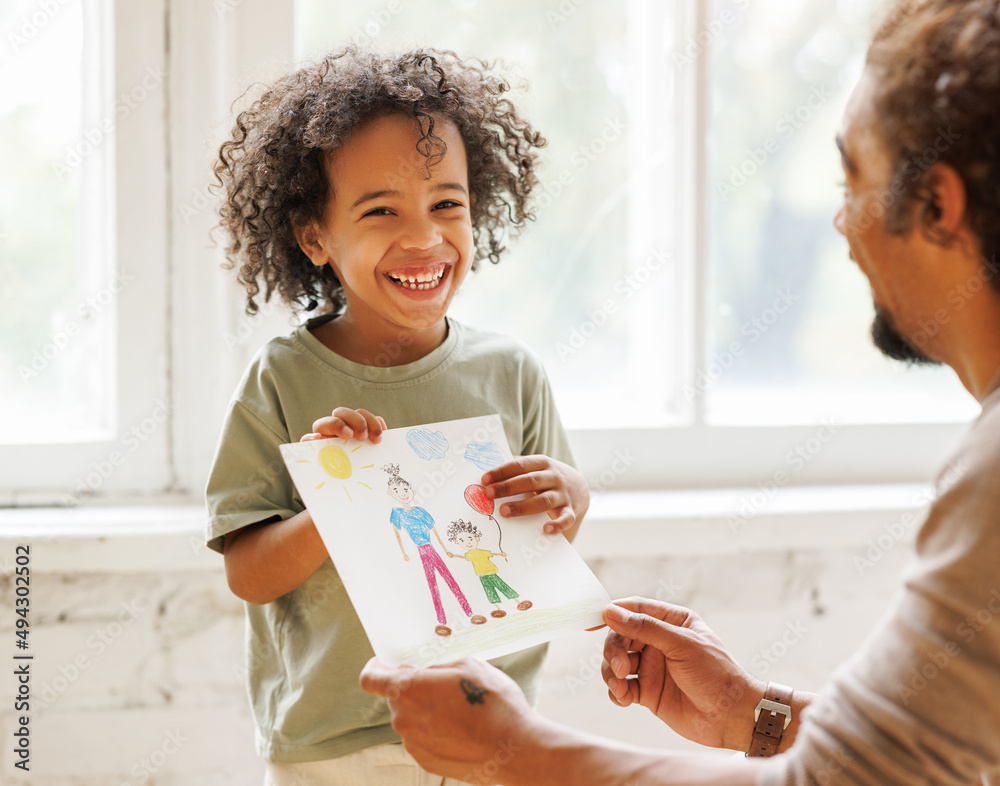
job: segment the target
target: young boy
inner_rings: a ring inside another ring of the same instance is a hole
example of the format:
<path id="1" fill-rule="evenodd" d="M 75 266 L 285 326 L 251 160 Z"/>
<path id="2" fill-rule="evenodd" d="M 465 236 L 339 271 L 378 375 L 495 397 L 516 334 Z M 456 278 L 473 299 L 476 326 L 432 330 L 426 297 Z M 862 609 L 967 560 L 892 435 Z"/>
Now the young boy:
<path id="1" fill-rule="evenodd" d="M 505 236 L 531 217 L 527 199 L 535 184 L 536 148 L 545 143 L 503 96 L 507 84 L 484 67 L 466 64 L 450 53 L 423 50 L 386 58 L 349 49 L 281 79 L 237 119 L 232 138 L 221 146 L 216 172 L 226 194 L 220 222 L 231 238 L 227 255 L 248 292 L 248 312 L 256 311 L 256 296 L 278 294 L 287 304 L 321 314 L 263 348 L 246 372 L 228 412 L 207 490 L 209 547 L 224 553 L 228 584 L 248 605 L 247 674 L 259 753 L 266 761 L 269 783 L 414 783 L 424 776 L 398 743 L 385 704 L 360 690 L 357 675 L 373 653 L 326 549 L 284 468 L 278 445 L 299 439 L 335 437 L 379 442 L 382 430 L 499 412 L 515 460 L 484 474 L 482 483 L 492 499 L 527 493 L 525 500 L 503 502 L 500 512 L 509 517 L 548 511 L 547 531 L 573 537 L 590 501 L 586 485 L 575 469 L 545 374 L 531 353 L 507 337 L 463 326 L 446 316 L 451 301 L 478 258 L 499 259 Z M 533 648 L 496 661 L 532 699 L 537 690 L 545 648 Z"/>

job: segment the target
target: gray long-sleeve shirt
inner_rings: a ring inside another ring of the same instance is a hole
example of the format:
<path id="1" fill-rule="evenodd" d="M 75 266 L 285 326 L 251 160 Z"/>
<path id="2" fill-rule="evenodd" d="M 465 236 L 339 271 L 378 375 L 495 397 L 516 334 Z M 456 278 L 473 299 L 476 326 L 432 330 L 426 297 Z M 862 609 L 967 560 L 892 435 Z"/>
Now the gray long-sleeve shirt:
<path id="1" fill-rule="evenodd" d="M 959 449 L 938 478 L 938 494 L 918 535 L 915 555 L 893 604 L 859 652 L 837 670 L 831 682 L 804 714 L 796 742 L 788 752 L 769 761 L 757 777 L 757 785 L 820 784 L 829 786 L 911 784 L 1000 786 L 1000 392 L 1000 376 Z"/>

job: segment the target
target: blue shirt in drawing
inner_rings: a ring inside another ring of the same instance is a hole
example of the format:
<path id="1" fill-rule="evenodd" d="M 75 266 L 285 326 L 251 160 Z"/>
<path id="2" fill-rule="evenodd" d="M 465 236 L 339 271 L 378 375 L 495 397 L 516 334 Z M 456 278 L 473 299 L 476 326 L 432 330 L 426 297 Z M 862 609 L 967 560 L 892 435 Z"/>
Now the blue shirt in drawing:
<path id="1" fill-rule="evenodd" d="M 430 541 L 430 533 L 434 526 L 434 520 L 427 511 L 420 507 L 414 507 L 408 511 L 403 508 L 393 508 L 390 521 L 397 529 L 404 528 L 416 546 L 428 545 Z"/>

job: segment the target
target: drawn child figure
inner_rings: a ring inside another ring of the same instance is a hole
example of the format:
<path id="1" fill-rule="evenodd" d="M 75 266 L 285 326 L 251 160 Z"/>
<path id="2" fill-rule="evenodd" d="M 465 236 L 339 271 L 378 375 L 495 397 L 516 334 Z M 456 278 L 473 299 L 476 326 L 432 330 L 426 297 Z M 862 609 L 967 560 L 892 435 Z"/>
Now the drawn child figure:
<path id="1" fill-rule="evenodd" d="M 548 512 L 547 531 L 573 537 L 590 503 L 585 481 L 576 470 L 544 370 L 531 351 L 507 336 L 461 324 L 447 312 L 467 273 L 482 260 L 498 262 L 509 240 L 529 220 L 541 138 L 509 100 L 507 83 L 487 65 L 428 49 L 387 56 L 347 49 L 276 80 L 236 119 L 231 138 L 221 146 L 215 169 L 224 197 L 220 224 L 228 236 L 227 257 L 246 289 L 248 313 L 273 297 L 312 319 L 262 347 L 247 370 L 228 409 L 207 489 L 209 547 L 224 553 L 228 585 L 246 602 L 248 691 L 256 727 L 256 746 L 272 783 L 412 783 L 426 777 L 398 743 L 385 702 L 361 691 L 357 678 L 373 651 L 331 559 L 285 468 L 278 446 L 301 439 L 333 437 L 378 443 L 386 423 L 402 428 L 497 413 L 515 459 L 482 475 L 481 483 L 506 518 Z M 537 646 L 493 661 L 535 701 L 546 648 Z M 525 280 L 525 288 L 544 287 L 544 281 Z"/>
<path id="2" fill-rule="evenodd" d="M 516 600 L 519 596 L 498 574 L 498 570 L 491 560 L 493 556 L 507 557 L 505 552 L 493 552 L 478 547 L 483 534 L 475 525 L 460 519 L 452 522 L 447 531 L 448 540 L 466 549 L 465 558 L 471 563 L 476 574 L 479 578 L 489 602 L 497 607 L 490 615 L 498 619 L 506 616 L 506 612 L 499 607 L 501 602 L 498 592 L 503 594 L 507 599 Z M 524 600 L 517 603 L 517 609 L 522 611 L 532 608 L 532 601 Z M 460 556 L 447 551 L 449 557 L 460 558 Z"/>
<path id="3" fill-rule="evenodd" d="M 400 530 L 405 529 L 419 553 L 439 624 L 435 627 L 435 633 L 444 636 L 450 635 L 452 631 L 448 626 L 439 591 L 436 573 L 440 575 L 473 624 L 483 624 L 487 619 L 481 615 L 474 615 L 466 597 L 441 557 L 430 542 L 430 533 L 433 532 L 444 551 L 448 551 L 435 527 L 434 520 L 424 508 L 414 505 L 415 494 L 410 484 L 399 476 L 399 465 L 390 464 L 381 468 L 390 474 L 387 493 L 403 506 L 393 508 L 390 519 L 404 560 L 410 561 L 401 540 Z"/>

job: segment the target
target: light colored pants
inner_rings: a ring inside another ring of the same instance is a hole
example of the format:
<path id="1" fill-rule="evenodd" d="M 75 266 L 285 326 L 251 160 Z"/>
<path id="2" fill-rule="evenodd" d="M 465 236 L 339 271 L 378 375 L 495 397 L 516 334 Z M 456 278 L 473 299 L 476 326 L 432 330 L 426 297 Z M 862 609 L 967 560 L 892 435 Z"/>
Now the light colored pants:
<path id="1" fill-rule="evenodd" d="M 265 761 L 266 772 L 264 786 L 462 786 L 464 782 L 431 774 L 421 769 L 414 759 L 406 751 L 401 743 L 372 746 L 352 754 L 330 760 L 292 764 L 277 764 Z M 473 770 L 470 774 L 478 783 L 485 783 L 483 774 Z"/>

